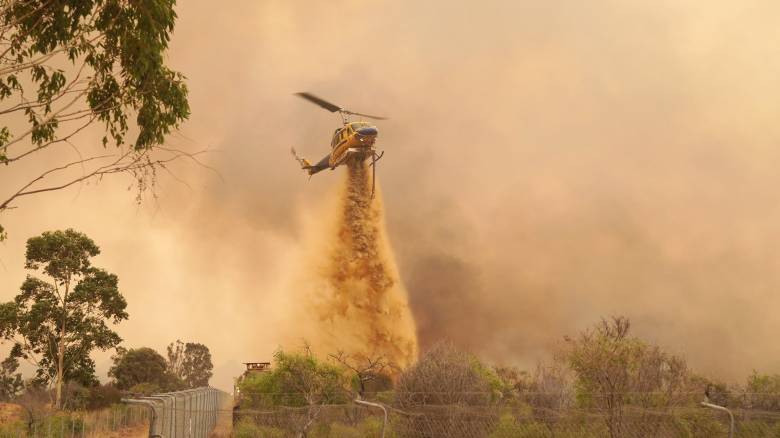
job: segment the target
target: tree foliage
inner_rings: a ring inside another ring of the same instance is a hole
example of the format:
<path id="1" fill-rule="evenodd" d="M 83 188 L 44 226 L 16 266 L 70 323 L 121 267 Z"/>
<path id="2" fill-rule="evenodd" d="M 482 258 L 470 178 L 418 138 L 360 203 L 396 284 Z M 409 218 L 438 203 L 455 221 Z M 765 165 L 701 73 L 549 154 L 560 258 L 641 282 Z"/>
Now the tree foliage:
<path id="1" fill-rule="evenodd" d="M 109 376 L 113 378 L 117 388 L 124 390 L 130 390 L 139 385 L 144 385 L 146 389 L 139 392 L 161 392 L 181 389 L 183 385 L 181 381 L 169 372 L 165 358 L 153 349 L 146 347 L 127 350 L 118 348 L 118 353 L 113 358 L 113 364 L 109 371 Z"/>
<path id="2" fill-rule="evenodd" d="M 290 353 L 280 350 L 275 353 L 273 366 L 270 371 L 251 374 L 241 382 L 239 388 L 242 395 L 242 406 L 255 407 L 280 406 L 302 406 L 341 403 L 345 401 L 348 393 L 348 380 L 340 367 L 317 359 L 309 349 L 305 348 L 302 353 Z M 244 399 L 248 404 L 243 404 Z"/>
<path id="3" fill-rule="evenodd" d="M 240 382 L 241 409 L 264 408 L 283 406 L 305 407 L 305 415 L 296 418 L 292 425 L 296 436 L 306 436 L 306 431 L 312 426 L 319 416 L 323 405 L 346 403 L 349 399 L 349 381 L 340 367 L 317 359 L 306 345 L 302 353 L 287 353 L 280 350 L 274 354 L 274 365 L 270 371 L 250 374 Z"/>
<path id="4" fill-rule="evenodd" d="M 199 343 L 187 342 L 186 344 L 179 340 L 168 345 L 167 350 L 167 361 L 168 371 L 182 381 L 187 388 L 194 388 L 208 386 L 209 381 L 213 374 L 213 366 L 210 352 L 207 346 Z"/>
<path id="5" fill-rule="evenodd" d="M 166 135 L 190 115 L 183 75 L 167 67 L 164 57 L 176 19 L 175 0 L 32 0 L 3 2 L 0 6 L 0 141 L 0 164 L 10 165 L 38 156 L 40 151 L 69 144 L 76 135 L 91 124 L 103 125 L 103 147 L 112 145 L 118 148 L 113 157 L 83 155 L 78 161 L 57 166 L 39 175 L 31 175 L 30 183 L 0 199 L 0 212 L 19 197 L 62 188 L 91 177 L 120 172 L 129 172 L 136 176 L 141 187 L 150 169 L 163 165 L 167 159 L 151 160 L 149 153 L 163 143 Z M 78 164 L 87 167 L 99 158 L 108 160 L 85 171 L 81 177 L 46 186 L 41 183 Z M 136 134 L 129 144 L 126 139 L 131 130 Z"/>
<path id="6" fill-rule="evenodd" d="M 121 391 L 112 384 L 100 384 L 88 387 L 81 386 L 77 383 L 68 383 L 65 388 L 65 407 L 70 410 L 97 410 L 107 408 L 114 404 L 120 403 L 122 396 Z"/>
<path id="7" fill-rule="evenodd" d="M 780 411 L 780 375 L 776 374 L 761 374 L 755 371 L 748 377 L 745 389 L 744 405 L 748 409 L 755 409 L 765 411 L 771 411 L 775 412 Z"/>
<path id="8" fill-rule="evenodd" d="M 49 277 L 48 281 L 29 275 L 21 286 L 21 292 L 10 302 L 0 304 L 0 336 L 12 342 L 11 357 L 27 359 L 36 366 L 36 380 L 42 384 L 55 384 L 57 393 L 56 406 L 61 406 L 63 381 L 74 381 L 90 386 L 97 382 L 94 373 L 95 364 L 89 355 L 95 349 L 104 351 L 116 347 L 122 340 L 109 326 L 127 318 L 126 301 L 119 291 L 117 276 L 92 266 L 90 258 L 99 254 L 99 248 L 84 234 L 69 229 L 64 231 L 45 232 L 40 236 L 27 240 L 26 269 L 41 271 Z"/>
<path id="9" fill-rule="evenodd" d="M 658 347 L 630 335 L 630 321 L 623 317 L 614 317 L 602 321 L 591 329 L 581 332 L 577 338 L 567 338 L 567 347 L 564 353 L 565 360 L 576 376 L 575 384 L 578 402 L 583 406 L 604 412 L 610 435 L 614 437 L 624 436 L 626 410 L 631 407 L 648 408 L 663 410 L 685 402 L 689 378 L 687 366 L 683 359 L 665 352 Z M 649 428 L 653 419 L 645 418 Z"/>
<path id="10" fill-rule="evenodd" d="M 17 372 L 19 365 L 18 357 L 10 356 L 0 363 L 0 401 L 7 402 L 14 399 L 24 388 L 24 383 L 21 374 Z"/>
<path id="11" fill-rule="evenodd" d="M 183 373 L 185 354 L 184 355 L 185 345 L 181 340 L 177 340 L 171 343 L 166 347 L 167 361 L 167 371 L 183 380 Z"/>

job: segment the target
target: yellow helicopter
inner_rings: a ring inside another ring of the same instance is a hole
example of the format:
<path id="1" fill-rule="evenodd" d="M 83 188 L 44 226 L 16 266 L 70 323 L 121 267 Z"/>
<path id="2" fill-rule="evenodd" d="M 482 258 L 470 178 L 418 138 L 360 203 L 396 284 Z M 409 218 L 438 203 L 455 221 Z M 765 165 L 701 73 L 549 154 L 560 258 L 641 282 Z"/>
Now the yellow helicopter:
<path id="1" fill-rule="evenodd" d="M 307 92 L 301 92 L 296 95 L 331 112 L 338 112 L 342 119 L 343 127 L 336 129 L 331 142 L 331 151 L 317 163 L 313 164 L 306 159 L 299 156 L 293 147 L 292 154 L 302 167 L 310 176 L 328 168 L 332 170 L 339 166 L 353 162 L 362 162 L 370 158 L 373 171 L 372 196 L 375 188 L 376 162 L 383 157 L 384 152 L 378 154 L 374 146 L 378 132 L 376 127 L 363 121 L 353 122 L 348 119 L 350 115 L 386 121 L 385 117 L 364 114 L 350 111 Z"/>

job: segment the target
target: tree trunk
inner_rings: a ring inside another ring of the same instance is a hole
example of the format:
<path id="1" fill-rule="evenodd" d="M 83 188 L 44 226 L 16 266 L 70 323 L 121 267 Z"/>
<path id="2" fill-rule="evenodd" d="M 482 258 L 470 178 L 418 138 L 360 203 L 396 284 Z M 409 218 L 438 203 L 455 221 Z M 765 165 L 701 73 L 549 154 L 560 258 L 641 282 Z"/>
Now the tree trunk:
<path id="1" fill-rule="evenodd" d="M 64 345 L 64 322 L 63 324 L 63 331 L 61 334 L 60 341 L 58 347 L 58 361 L 56 383 L 56 402 L 55 404 L 57 409 L 62 409 L 62 389 L 63 379 L 64 357 L 65 350 Z"/>
<path id="2" fill-rule="evenodd" d="M 56 384 L 56 400 L 55 405 L 58 410 L 62 408 L 62 391 L 64 372 L 65 339 L 66 331 L 67 309 L 67 301 L 69 290 L 70 280 L 67 280 L 65 284 L 65 289 L 62 301 L 62 319 L 58 347 L 58 358 Z"/>

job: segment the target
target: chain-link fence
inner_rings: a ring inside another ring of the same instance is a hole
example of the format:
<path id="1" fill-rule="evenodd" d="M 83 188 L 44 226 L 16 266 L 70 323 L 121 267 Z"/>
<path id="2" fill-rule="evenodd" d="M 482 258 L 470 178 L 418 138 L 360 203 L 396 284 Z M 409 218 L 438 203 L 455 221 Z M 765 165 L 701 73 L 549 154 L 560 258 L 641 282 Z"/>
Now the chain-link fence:
<path id="1" fill-rule="evenodd" d="M 220 410 L 224 410 L 225 399 L 229 397 L 227 393 L 211 388 L 198 388 L 189 390 L 157 394 L 145 397 L 122 399 L 126 403 L 137 406 L 146 406 L 149 413 L 149 437 L 172 438 L 207 438 L 216 426 L 220 414 Z"/>
<path id="2" fill-rule="evenodd" d="M 585 409 L 536 409 L 529 406 L 502 406 L 424 405 L 404 410 L 382 402 L 373 407 L 351 402 L 350 404 L 237 410 L 234 414 L 233 436 L 238 438 L 261 437 L 290 437 L 327 438 L 347 437 L 424 438 L 452 437 L 477 438 L 728 438 L 731 420 L 726 413 L 695 406 L 660 409 L 625 407 L 607 414 L 602 411 Z M 780 412 L 766 412 L 751 410 L 734 410 L 736 438 L 780 438 Z"/>
<path id="3" fill-rule="evenodd" d="M 28 410 L 18 419 L 4 419 L 0 424 L 0 438 L 120 438 L 136 438 L 146 437 L 148 433 L 149 415 L 148 409 L 138 406 L 116 405 L 111 408 L 88 412 L 56 412 Z"/>

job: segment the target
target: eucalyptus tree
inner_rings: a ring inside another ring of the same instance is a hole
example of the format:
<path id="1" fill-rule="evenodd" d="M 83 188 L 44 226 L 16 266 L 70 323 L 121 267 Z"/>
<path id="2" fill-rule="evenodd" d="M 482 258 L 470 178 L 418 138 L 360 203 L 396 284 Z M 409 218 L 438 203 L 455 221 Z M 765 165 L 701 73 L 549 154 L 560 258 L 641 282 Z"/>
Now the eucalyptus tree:
<path id="1" fill-rule="evenodd" d="M 0 0 L 0 165 L 0 173 L 15 169 L 25 175 L 18 186 L 7 186 L 0 190 L 0 213 L 12 207 L 19 198 L 65 188 L 83 181 L 117 173 L 132 174 L 141 192 L 153 182 L 155 170 L 186 153 L 161 146 L 167 135 L 190 115 L 184 76 L 166 66 L 165 56 L 176 19 L 175 0 Z M 79 134 L 91 125 L 96 125 L 102 133 L 102 149 L 87 147 Z M 5 235 L 0 225 L 0 240 Z"/>
<path id="2" fill-rule="evenodd" d="M 195 388 L 204 386 L 208 386 L 209 381 L 213 374 L 213 364 L 209 348 L 205 344 L 190 342 L 185 343 L 180 340 L 176 340 L 167 346 L 167 365 L 168 371 L 182 381 L 184 385 L 190 388 Z"/>
<path id="3" fill-rule="evenodd" d="M 36 381 L 55 386 L 55 405 L 61 409 L 63 381 L 73 381 L 88 384 L 97 382 L 94 375 L 95 362 L 90 358 L 91 351 L 112 349 L 120 344 L 121 338 L 110 326 L 128 318 L 126 301 L 119 291 L 117 276 L 102 269 L 92 266 L 90 259 L 100 253 L 98 246 L 83 233 L 69 229 L 62 231 L 47 232 L 27 240 L 26 268 L 44 275 L 44 279 L 29 274 L 21 287 L 21 292 L 10 302 L 0 304 L 0 337 L 12 343 L 10 357 L 27 359 L 37 367 Z"/>

